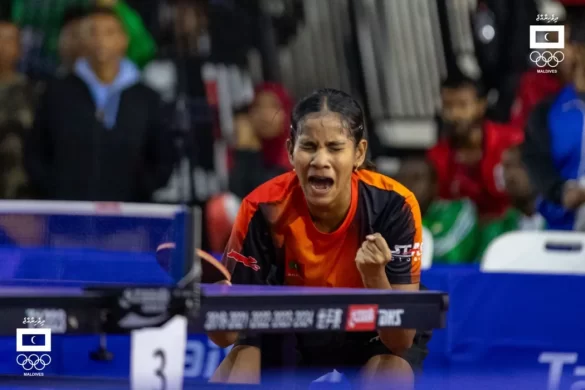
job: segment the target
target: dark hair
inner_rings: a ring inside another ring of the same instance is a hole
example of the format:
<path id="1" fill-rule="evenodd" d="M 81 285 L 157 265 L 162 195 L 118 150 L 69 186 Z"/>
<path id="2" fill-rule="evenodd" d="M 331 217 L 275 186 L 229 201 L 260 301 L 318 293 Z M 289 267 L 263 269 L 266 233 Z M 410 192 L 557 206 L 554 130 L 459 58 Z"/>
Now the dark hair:
<path id="1" fill-rule="evenodd" d="M 93 6 L 95 7 L 91 7 L 86 11 L 85 15 L 86 17 L 93 16 L 100 16 L 98 15 L 106 16 L 110 16 L 114 18 L 119 22 L 122 27 L 123 25 L 121 19 L 119 18 L 117 13 L 111 8 L 100 6 Z"/>
<path id="2" fill-rule="evenodd" d="M 355 140 L 356 145 L 363 139 L 368 140 L 364 112 L 359 103 L 347 93 L 339 90 L 328 88 L 325 88 L 316 90 L 299 101 L 292 111 L 291 120 L 290 136 L 293 146 L 302 128 L 302 123 L 306 116 L 310 114 L 325 111 L 333 112 L 339 114 L 343 119 L 344 125 L 349 131 L 350 137 Z M 359 169 L 375 170 L 375 164 L 366 159 Z"/>
<path id="3" fill-rule="evenodd" d="M 81 20 L 87 16 L 87 9 L 83 7 L 79 7 L 71 7 L 67 8 L 63 17 L 61 25 L 61 30 L 67 26 L 71 23 L 76 22 Z"/>
<path id="4" fill-rule="evenodd" d="M 14 26 L 18 28 L 19 28 L 18 24 L 13 21 L 10 17 L 4 16 L 5 17 L 0 17 L 0 24 L 6 24 Z"/>
<path id="5" fill-rule="evenodd" d="M 483 98 L 486 96 L 486 92 L 483 86 L 480 81 L 471 78 L 461 73 L 456 73 L 445 78 L 441 83 L 441 89 L 454 89 L 471 88 L 475 90 L 478 98 Z"/>
<path id="6" fill-rule="evenodd" d="M 571 26 L 575 25 L 582 24 L 583 20 L 585 16 L 585 10 L 582 6 L 578 5 L 576 6 L 565 6 L 565 13 L 564 17 L 559 17 L 557 23 Z"/>
<path id="7" fill-rule="evenodd" d="M 581 6 L 574 6 L 572 7 L 566 7 L 566 19 L 564 22 L 565 26 L 568 26 L 570 29 L 569 42 L 577 44 L 585 44 L 585 27 L 582 26 L 585 21 L 585 9 Z"/>

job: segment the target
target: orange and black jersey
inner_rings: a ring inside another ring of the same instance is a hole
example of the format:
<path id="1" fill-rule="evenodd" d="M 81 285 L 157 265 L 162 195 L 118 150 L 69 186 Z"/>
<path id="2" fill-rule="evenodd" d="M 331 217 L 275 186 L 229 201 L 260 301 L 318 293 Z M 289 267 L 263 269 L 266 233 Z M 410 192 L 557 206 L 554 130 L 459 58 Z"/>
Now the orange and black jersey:
<path id="1" fill-rule="evenodd" d="M 364 288 L 363 283 L 355 263 L 356 254 L 368 234 L 379 233 L 383 236 L 392 252 L 392 258 L 385 268 L 390 284 L 419 284 L 422 246 L 422 232 L 420 210 L 414 195 L 399 183 L 383 175 L 371 171 L 361 170 L 352 175 L 352 196 L 349 212 L 341 226 L 332 233 L 321 233 L 313 224 L 303 192 L 295 173 L 290 172 L 277 177 L 260 186 L 243 200 L 222 260 L 232 275 L 232 283 L 251 284 L 298 285 L 302 286 Z"/>

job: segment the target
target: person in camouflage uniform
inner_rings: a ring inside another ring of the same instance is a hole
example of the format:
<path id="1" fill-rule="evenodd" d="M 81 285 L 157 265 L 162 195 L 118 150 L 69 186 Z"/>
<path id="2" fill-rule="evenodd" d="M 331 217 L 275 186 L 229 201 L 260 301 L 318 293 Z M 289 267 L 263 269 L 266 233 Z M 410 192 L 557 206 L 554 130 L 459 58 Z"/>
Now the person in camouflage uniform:
<path id="1" fill-rule="evenodd" d="M 444 200 L 438 199 L 438 188 L 437 177 L 432 165 L 423 159 L 408 159 L 403 162 L 396 178 L 400 182 L 413 192 L 419 203 L 423 220 L 423 225 L 432 233 L 434 250 L 433 264 L 455 264 L 470 263 L 477 260 L 478 234 L 479 228 L 476 207 L 469 199 L 451 200 Z"/>
<path id="2" fill-rule="evenodd" d="M 23 164 L 23 144 L 24 138 L 33 124 L 35 99 L 37 95 L 32 83 L 23 75 L 17 72 L 17 66 L 20 56 L 20 32 L 17 26 L 8 20 L 2 20 L 0 24 L 0 199 L 30 198 L 31 196 L 28 180 Z"/>

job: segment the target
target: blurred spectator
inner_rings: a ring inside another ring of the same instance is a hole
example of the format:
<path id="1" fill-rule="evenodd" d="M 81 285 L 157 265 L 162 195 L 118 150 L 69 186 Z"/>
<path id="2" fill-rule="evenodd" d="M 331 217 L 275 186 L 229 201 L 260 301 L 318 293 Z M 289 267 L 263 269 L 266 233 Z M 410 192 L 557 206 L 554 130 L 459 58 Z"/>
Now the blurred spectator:
<path id="1" fill-rule="evenodd" d="M 32 83 L 23 75 L 17 72 L 17 66 L 20 56 L 20 35 L 19 28 L 9 20 L 0 20 L 0 27 L 0 198 L 5 199 L 24 198 L 31 197 L 29 182 L 23 164 L 23 139 L 30 129 L 33 121 L 35 98 L 36 94 Z"/>
<path id="2" fill-rule="evenodd" d="M 74 65 L 77 59 L 84 56 L 83 50 L 85 46 L 81 38 L 83 37 L 82 30 L 82 23 L 86 16 L 86 9 L 79 7 L 72 7 L 67 10 L 64 16 L 62 25 L 59 36 L 59 54 L 61 65 L 58 73 L 64 74 L 73 70 Z"/>
<path id="3" fill-rule="evenodd" d="M 434 257 L 433 264 L 456 264 L 472 262 L 477 259 L 478 231 L 478 220 L 475 206 L 469 199 L 449 200 L 443 200 L 437 199 L 438 190 L 437 175 L 432 165 L 423 159 L 410 159 L 402 162 L 396 179 L 412 191 L 418 200 L 423 218 L 423 225 L 433 234 Z"/>
<path id="4" fill-rule="evenodd" d="M 293 101 L 283 86 L 275 83 L 263 83 L 256 90 L 256 95 L 248 116 L 240 115 L 236 117 L 235 130 L 235 148 L 231 165 L 229 189 L 238 197 L 243 198 L 260 184 L 290 169 L 290 164 L 285 144 L 290 132 L 290 117 L 293 106 Z"/>
<path id="5" fill-rule="evenodd" d="M 522 161 L 520 146 L 515 146 L 504 152 L 502 162 L 505 186 L 511 200 L 512 210 L 514 214 L 515 225 L 512 230 L 541 230 L 545 228 L 545 221 L 538 211 L 538 203 L 537 194 L 531 182 L 526 169 Z"/>
<path id="6" fill-rule="evenodd" d="M 555 69 L 557 73 L 543 73 L 543 68 L 533 68 L 525 72 L 521 77 L 518 87 L 516 97 L 510 111 L 510 124 L 520 129 L 524 129 L 529 116 L 534 107 L 545 98 L 556 94 L 568 83 L 572 82 L 573 73 L 575 65 L 574 52 L 569 39 L 570 35 L 570 24 L 565 24 L 565 48 L 560 50 L 563 54 L 564 58 Z"/>
<path id="7" fill-rule="evenodd" d="M 510 126 L 489 121 L 484 118 L 486 110 L 486 99 L 481 87 L 472 79 L 460 75 L 444 81 L 441 87 L 443 134 L 437 145 L 429 150 L 428 157 L 437 171 L 439 187 L 439 196 L 444 199 L 455 199 L 468 198 L 474 202 L 482 219 L 492 219 L 502 216 L 510 204 L 504 187 L 501 163 L 502 153 L 511 146 L 521 142 L 522 136 L 521 131 Z"/>
<path id="8" fill-rule="evenodd" d="M 122 0 L 97 0 L 98 5 L 105 7 L 111 7 L 121 21 L 125 31 L 129 38 L 126 56 L 142 69 L 156 54 L 156 43 L 144 25 L 142 20 L 139 14 Z"/>
<path id="9" fill-rule="evenodd" d="M 506 210 L 505 214 L 499 219 L 487 222 L 482 226 L 480 244 L 478 250 L 479 256 L 483 253 L 491 241 L 503 234 L 508 232 L 520 230 L 528 231 L 543 230 L 546 228 L 546 221 L 539 211 L 541 203 L 531 183 L 521 157 L 520 147 L 516 146 L 504 151 L 502 158 L 502 163 L 505 186 L 511 200 L 512 207 Z"/>
<path id="10" fill-rule="evenodd" d="M 119 201 L 150 201 L 153 192 L 167 181 L 172 169 L 172 156 L 169 138 L 160 124 L 160 102 L 157 93 L 140 83 L 139 70 L 123 56 L 127 48 L 128 38 L 116 14 L 108 8 L 95 8 L 88 13 L 85 32 L 90 35 L 83 38 L 87 43 L 87 58 L 80 59 L 75 63 L 74 72 L 49 84 L 38 109 L 26 156 L 31 178 L 43 197 L 53 199 Z"/>
<path id="11" fill-rule="evenodd" d="M 205 45 L 202 38 L 206 31 L 207 17 L 200 5 L 200 1 L 161 2 L 159 7 L 160 17 L 164 22 L 160 27 L 159 44 L 160 49 L 156 57 L 144 68 L 143 77 L 145 83 L 160 94 L 165 105 L 165 118 L 170 128 L 176 130 L 174 134 L 177 146 L 178 162 L 167 185 L 155 193 L 155 200 L 163 202 L 206 202 L 210 196 L 220 191 L 219 181 L 215 168 L 215 155 L 213 124 L 214 116 L 206 95 L 206 90 L 202 75 L 202 69 L 205 59 Z M 190 190 L 190 177 L 194 186 L 194 194 Z M 230 95 L 236 89 L 229 88 Z"/>
<path id="12" fill-rule="evenodd" d="M 573 42 L 575 53 L 575 69 L 572 83 L 561 90 L 559 94 L 539 104 L 531 114 L 526 129 L 526 138 L 523 150 L 523 157 L 534 185 L 543 198 L 543 214 L 549 227 L 556 230 L 585 230 L 585 132 L 584 128 L 585 118 L 585 104 L 582 97 L 585 92 L 585 30 L 582 23 L 573 25 L 571 35 L 579 40 Z"/>
<path id="13" fill-rule="evenodd" d="M 129 44 L 127 57 L 140 67 L 144 66 L 154 55 L 156 51 L 156 45 L 150 34 L 146 29 L 139 14 L 122 0 L 45 0 L 41 1 L 35 0 L 7 0 L 12 2 L 11 12 L 13 21 L 26 30 L 27 34 L 25 45 L 25 69 L 30 72 L 41 76 L 52 75 L 57 67 L 57 55 L 60 51 L 60 34 L 65 15 L 71 7 L 86 9 L 97 4 L 101 6 L 111 8 L 120 19 L 129 38 Z"/>
<path id="14" fill-rule="evenodd" d="M 184 57 L 193 56 L 202 56 L 210 54 L 208 30 L 209 26 L 208 11 L 205 2 L 198 0 L 175 0 L 174 2 L 168 3 L 161 3 L 159 6 L 161 12 L 165 12 L 169 16 L 165 19 L 160 17 L 161 29 L 161 36 L 163 51 Z"/>
<path id="15" fill-rule="evenodd" d="M 231 158 L 231 170 L 229 178 L 229 188 L 231 193 L 214 196 L 208 202 L 205 209 L 206 219 L 206 226 L 213 227 L 213 235 L 208 238 L 210 249 L 213 253 L 222 252 L 231 232 L 231 228 L 240 203 L 245 196 L 262 183 L 290 169 L 290 164 L 286 147 L 286 140 L 290 133 L 290 118 L 293 107 L 293 101 L 283 86 L 275 83 L 263 83 L 256 88 L 256 94 L 248 115 L 244 114 L 235 115 L 235 145 Z"/>

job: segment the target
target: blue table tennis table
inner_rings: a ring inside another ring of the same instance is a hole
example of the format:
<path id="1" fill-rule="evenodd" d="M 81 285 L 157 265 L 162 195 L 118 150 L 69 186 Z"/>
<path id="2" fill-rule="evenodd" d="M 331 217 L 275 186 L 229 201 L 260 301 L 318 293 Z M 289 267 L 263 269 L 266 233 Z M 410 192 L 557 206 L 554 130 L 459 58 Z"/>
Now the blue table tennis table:
<path id="1" fill-rule="evenodd" d="M 372 328 L 401 327 L 428 329 L 443 327 L 448 304 L 446 294 L 431 291 L 415 292 L 390 292 L 382 290 L 336 289 L 266 286 L 235 286 L 201 285 L 201 294 L 195 294 L 192 290 L 167 287 L 152 287 L 105 286 L 88 288 L 76 287 L 58 287 L 0 286 L 0 302 L 4 319 L 0 324 L 0 335 L 14 334 L 15 328 L 22 327 L 22 322 L 29 312 L 41 313 L 45 310 L 57 310 L 64 316 L 59 323 L 66 325 L 54 330 L 53 334 L 113 334 L 130 332 L 132 327 L 120 325 L 124 317 L 130 312 L 137 313 L 151 326 L 159 326 L 176 314 L 186 314 L 189 318 L 189 332 L 225 330 L 251 331 L 258 333 L 271 333 L 351 331 L 352 312 L 355 308 L 362 309 L 366 304 L 376 312 L 376 322 L 372 324 Z M 49 383 L 71 383 L 73 387 L 82 383 L 103 388 L 128 388 L 127 380 L 121 379 L 114 381 L 101 378 L 89 378 L 76 380 L 69 378 L 59 379 L 47 376 L 42 378 L 11 378 L 13 385 Z M 129 296 L 136 297 L 148 297 L 150 303 L 156 299 L 164 304 L 166 314 L 161 320 L 158 312 L 144 315 L 140 307 L 143 302 L 133 301 L 131 307 L 119 303 Z M 389 321 L 388 312 L 400 312 L 399 321 Z M 133 328 L 141 328 L 143 323 L 134 323 Z M 201 382 L 191 384 L 201 389 Z M 148 322 L 148 318 L 159 318 L 154 322 Z M 200 297 L 200 306 L 195 302 Z"/>
<path id="2" fill-rule="evenodd" d="M 187 314 L 191 316 L 190 330 L 196 331 L 244 330 L 264 333 L 269 332 L 341 331 L 348 330 L 352 307 L 356 305 L 372 305 L 378 315 L 386 310 L 399 310 L 401 314 L 398 322 L 385 324 L 385 317 L 377 315 L 376 328 L 397 327 L 428 329 L 444 327 L 448 301 L 446 294 L 434 291 L 404 292 L 380 290 L 314 288 L 275 286 L 230 286 L 201 284 L 200 307 L 194 302 L 199 295 L 188 289 L 164 286 L 156 287 L 103 286 L 99 287 L 46 287 L 0 286 L 0 306 L 5 314 L 0 326 L 0 335 L 12 335 L 16 327 L 21 326 L 27 312 L 59 308 L 65 315 L 65 328 L 53 330 L 55 334 L 79 334 L 99 332 L 105 325 L 108 333 L 125 333 L 129 328 L 112 326 L 112 319 L 103 317 L 104 312 L 110 313 L 120 309 L 120 300 L 129 295 L 142 295 L 163 301 L 165 310 L 170 316 L 177 312 L 186 312 L 198 307 L 196 311 Z M 140 306 L 144 302 L 132 302 L 132 307 L 125 310 L 141 312 Z M 82 321 L 81 317 L 90 313 L 96 317 L 91 321 Z M 169 318 L 163 318 L 152 326 L 163 324 Z M 156 317 L 161 313 L 151 313 L 143 318 Z M 326 321 L 322 319 L 332 314 L 335 319 Z M 304 320 L 300 321 L 296 312 L 302 312 Z M 136 291 L 154 292 L 147 294 L 137 294 Z M 169 292 L 160 296 L 159 291 Z"/>
<path id="3" fill-rule="evenodd" d="M 179 316 L 187 317 L 189 334 L 209 331 L 234 330 L 252 333 L 333 332 L 356 331 L 354 314 L 364 309 L 374 313 L 365 325 L 370 328 L 407 327 L 425 330 L 443 327 L 448 303 L 446 295 L 440 292 L 398 292 L 352 289 L 325 289 L 275 286 L 236 286 L 200 285 L 195 278 L 188 286 L 177 287 L 177 282 L 194 266 L 193 252 L 199 241 L 196 233 L 201 225 L 196 212 L 182 206 L 95 204 L 84 202 L 0 202 L 0 313 L 0 335 L 14 338 L 16 329 L 35 325 L 23 324 L 26 318 L 43 319 L 44 326 L 51 329 L 57 344 L 63 345 L 59 352 L 51 355 L 52 361 L 44 370 L 45 377 L 21 377 L 22 369 L 15 361 L 8 369 L 12 376 L 0 376 L 0 388 L 63 388 L 106 389 L 129 388 L 128 361 L 117 362 L 118 378 L 113 378 L 103 367 L 115 365 L 107 359 L 116 359 L 122 348 L 128 348 L 128 334 L 138 329 L 161 327 Z M 171 272 L 167 273 L 157 264 L 154 252 L 159 243 L 173 241 L 178 245 Z M 86 351 L 72 343 L 83 335 L 99 335 L 96 345 Z M 185 388 L 203 389 L 204 383 L 185 381 Z M 14 360 L 18 354 L 3 350 L 3 357 Z M 107 339 L 126 337 L 124 342 L 108 344 Z"/>

